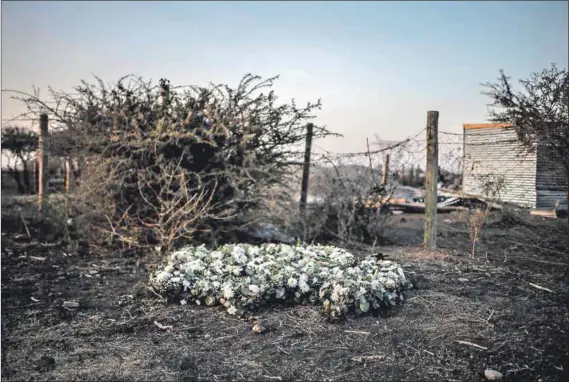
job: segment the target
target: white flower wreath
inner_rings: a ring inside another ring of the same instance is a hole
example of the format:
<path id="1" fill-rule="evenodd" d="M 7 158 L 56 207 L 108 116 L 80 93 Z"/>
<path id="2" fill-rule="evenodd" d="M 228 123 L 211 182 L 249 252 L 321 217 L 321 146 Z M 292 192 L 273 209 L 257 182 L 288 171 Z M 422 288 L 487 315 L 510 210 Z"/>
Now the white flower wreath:
<path id="1" fill-rule="evenodd" d="M 193 302 L 199 305 L 223 305 L 229 313 L 239 315 L 257 306 L 276 300 L 283 300 L 319 302 L 326 313 L 335 316 L 343 315 L 351 309 L 363 312 L 378 308 L 382 305 L 389 306 L 403 300 L 402 291 L 410 285 L 406 279 L 402 268 L 394 262 L 369 257 L 357 263 L 353 255 L 345 250 L 337 247 L 316 245 L 305 245 L 265 244 L 258 246 L 243 244 L 233 244 L 210 250 L 204 246 L 183 248 L 171 254 L 164 269 L 153 274 L 150 279 L 150 284 L 157 292 L 179 298 L 182 304 Z"/>

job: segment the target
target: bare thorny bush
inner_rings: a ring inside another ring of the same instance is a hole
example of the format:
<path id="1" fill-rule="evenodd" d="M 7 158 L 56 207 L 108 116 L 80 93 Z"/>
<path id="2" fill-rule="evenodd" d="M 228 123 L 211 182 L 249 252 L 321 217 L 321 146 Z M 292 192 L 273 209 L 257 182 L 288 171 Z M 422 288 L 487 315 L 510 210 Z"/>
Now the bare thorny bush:
<path id="1" fill-rule="evenodd" d="M 387 210 L 386 205 L 393 191 L 390 186 L 381 184 L 378 178 L 379 173 L 378 166 L 373 166 L 372 158 L 368 151 L 369 167 L 365 166 L 346 163 L 340 159 L 336 161 L 326 158 L 326 165 L 316 168 L 319 178 L 314 186 L 314 196 L 318 199 L 309 210 L 303 222 L 305 237 L 311 239 L 319 239 L 338 240 L 345 243 L 365 243 L 375 245 L 383 238 L 383 233 L 390 215 Z"/>
<path id="2" fill-rule="evenodd" d="M 165 249 L 193 240 L 219 243 L 228 232 L 245 223 L 243 217 L 263 203 L 265 191 L 285 182 L 305 139 L 306 122 L 314 117 L 312 112 L 320 107 L 320 101 L 298 108 L 295 103 L 279 104 L 272 87 L 276 77 L 264 80 L 257 76 L 246 75 L 235 90 L 225 85 L 172 87 L 167 80 L 161 80 L 157 86 L 132 76 L 123 77 L 116 84 L 107 86 L 99 78 L 94 85 L 84 82 L 72 94 L 50 90 L 51 102 L 43 102 L 38 95 L 18 93 L 16 97 L 25 103 L 31 116 L 47 112 L 50 116 L 50 128 L 53 133 L 49 149 L 51 155 L 77 158 L 82 166 L 81 182 L 75 194 L 89 216 L 87 230 L 130 246 L 158 246 Z M 314 139 L 332 134 L 323 127 L 314 126 Z"/>

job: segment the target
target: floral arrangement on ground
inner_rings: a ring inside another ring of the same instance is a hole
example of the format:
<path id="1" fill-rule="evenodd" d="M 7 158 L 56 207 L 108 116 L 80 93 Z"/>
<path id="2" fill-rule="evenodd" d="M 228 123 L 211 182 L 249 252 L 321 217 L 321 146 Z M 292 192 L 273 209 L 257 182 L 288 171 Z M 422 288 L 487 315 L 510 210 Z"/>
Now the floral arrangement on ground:
<path id="1" fill-rule="evenodd" d="M 167 266 L 151 275 L 150 286 L 158 293 L 184 304 L 192 302 L 209 306 L 223 305 L 230 314 L 241 315 L 273 302 L 284 301 L 299 303 L 308 302 L 321 305 L 323 312 L 332 316 L 341 316 L 351 311 L 363 313 L 382 307 L 395 306 L 404 299 L 403 291 L 412 286 L 407 280 L 401 267 L 397 263 L 387 260 L 379 260 L 370 255 L 358 263 L 353 254 L 335 246 L 268 244 L 258 245 L 232 244 L 212 250 L 204 246 L 186 247 L 169 254 Z"/>

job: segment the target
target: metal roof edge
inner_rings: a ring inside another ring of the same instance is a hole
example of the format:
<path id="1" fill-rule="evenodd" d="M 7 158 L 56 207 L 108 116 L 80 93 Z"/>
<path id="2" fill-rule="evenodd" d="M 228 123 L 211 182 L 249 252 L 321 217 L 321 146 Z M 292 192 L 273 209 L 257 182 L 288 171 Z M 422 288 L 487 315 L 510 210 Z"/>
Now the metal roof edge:
<path id="1" fill-rule="evenodd" d="M 513 125 L 509 123 L 483 123 L 471 124 L 466 123 L 462 125 L 464 130 L 475 129 L 500 128 L 506 128 L 513 127 Z"/>

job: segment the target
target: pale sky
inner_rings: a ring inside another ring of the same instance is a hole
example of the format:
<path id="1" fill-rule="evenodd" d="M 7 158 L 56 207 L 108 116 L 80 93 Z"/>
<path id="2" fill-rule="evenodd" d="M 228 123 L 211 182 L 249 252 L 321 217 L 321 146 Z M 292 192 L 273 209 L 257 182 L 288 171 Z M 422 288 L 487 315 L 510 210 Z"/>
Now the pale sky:
<path id="1" fill-rule="evenodd" d="M 2 1 L 2 88 L 30 91 L 35 84 L 46 94 L 48 84 L 64 91 L 95 74 L 110 82 L 129 72 L 156 80 L 166 76 L 174 85 L 220 83 L 235 85 L 246 72 L 268 76 L 281 74 L 275 89 L 280 97 L 304 102 L 322 97 L 323 107 L 316 121 L 345 136 L 317 143 L 320 147 L 337 152 L 365 151 L 365 138 L 377 134 L 381 139 L 398 140 L 420 131 L 425 126 L 427 110 L 439 110 L 441 130 L 460 133 L 463 123 L 485 122 L 487 98 L 481 95 L 480 83 L 494 80 L 502 68 L 515 79 L 528 77 L 530 73 L 548 67 L 553 61 L 563 68 L 568 66 L 568 2 L 406 2 L 135 2 L 63 2 Z M 2 93 L 2 120 L 21 113 L 21 107 Z"/>

